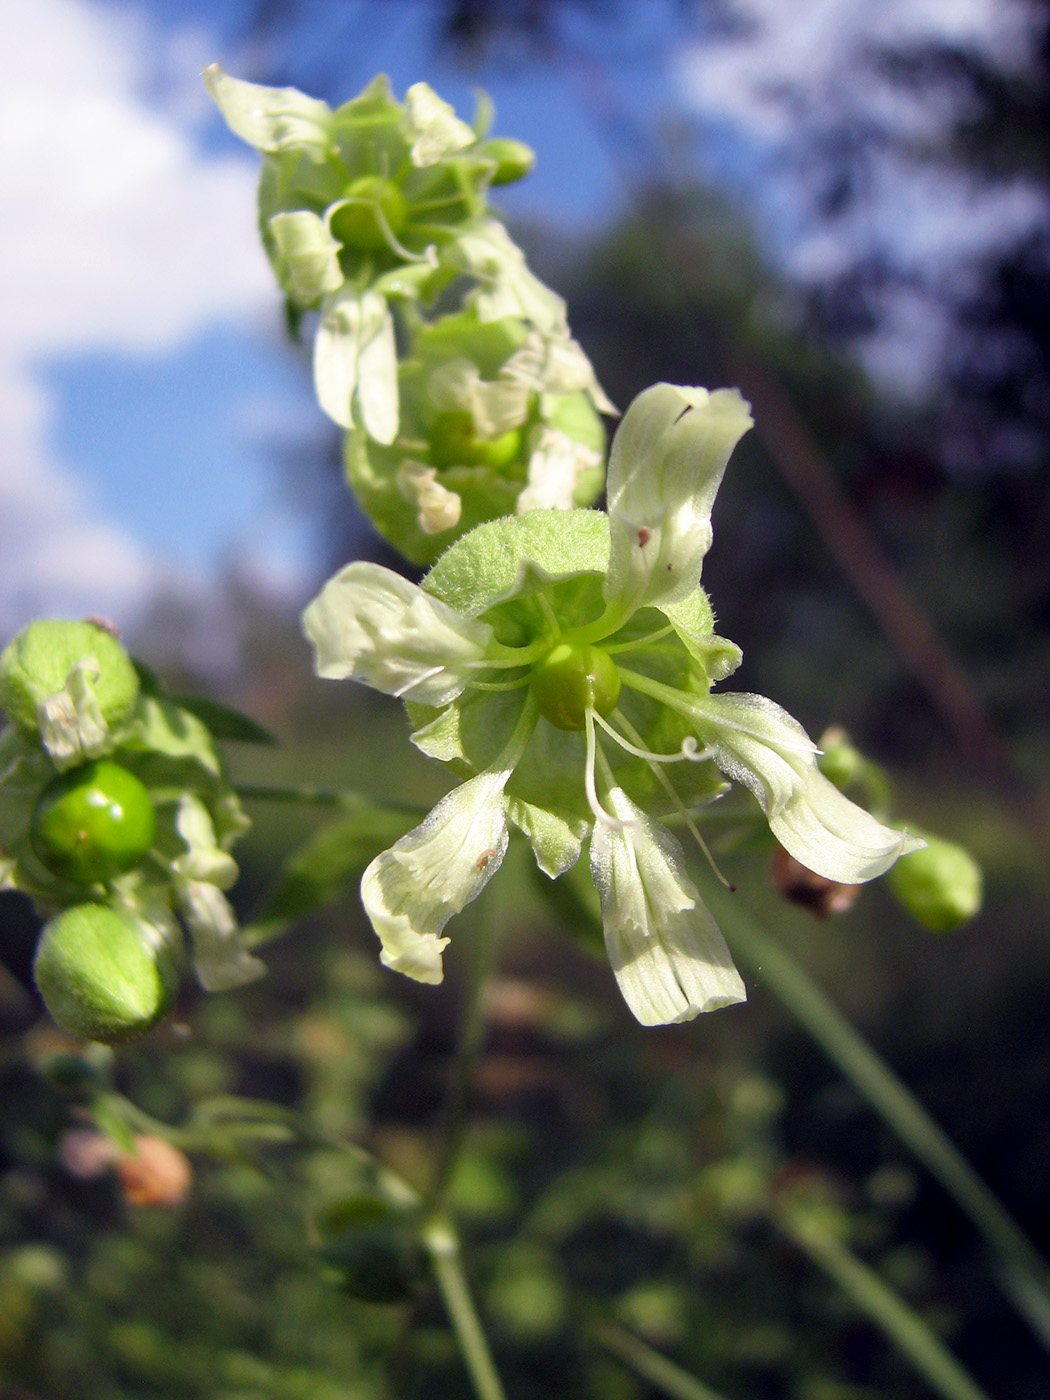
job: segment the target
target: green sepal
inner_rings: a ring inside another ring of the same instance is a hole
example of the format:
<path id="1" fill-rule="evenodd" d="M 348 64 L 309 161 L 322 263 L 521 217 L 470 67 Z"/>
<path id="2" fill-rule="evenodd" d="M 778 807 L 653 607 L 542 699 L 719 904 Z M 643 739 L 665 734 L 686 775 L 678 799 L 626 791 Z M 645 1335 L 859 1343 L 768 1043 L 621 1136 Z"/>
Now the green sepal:
<path id="1" fill-rule="evenodd" d="M 340 898 L 379 851 L 405 834 L 418 821 L 418 814 L 356 798 L 352 811 L 319 829 L 287 857 L 276 884 L 251 922 L 243 931 L 244 941 L 252 945 L 275 936 L 298 921 Z"/>
<path id="2" fill-rule="evenodd" d="M 586 820 L 572 813 L 564 814 L 537 806 L 518 798 L 510 798 L 508 804 L 508 817 L 523 833 L 531 845 L 539 869 L 553 881 L 567 871 L 577 862 L 588 827 Z"/>
<path id="3" fill-rule="evenodd" d="M 63 691 L 71 674 L 92 658 L 98 671 L 91 679 L 91 690 L 103 723 L 112 728 L 120 724 L 134 705 L 139 686 L 136 671 L 124 647 L 103 627 L 87 622 L 43 618 L 26 625 L 0 654 L 0 708 L 26 736 L 39 736 L 39 707 Z"/>

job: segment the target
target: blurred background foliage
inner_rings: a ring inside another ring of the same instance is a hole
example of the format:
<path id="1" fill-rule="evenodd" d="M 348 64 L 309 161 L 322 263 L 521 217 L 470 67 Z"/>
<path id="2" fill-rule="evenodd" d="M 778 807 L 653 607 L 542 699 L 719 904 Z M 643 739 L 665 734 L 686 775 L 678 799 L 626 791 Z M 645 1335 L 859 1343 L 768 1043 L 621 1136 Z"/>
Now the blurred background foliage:
<path id="1" fill-rule="evenodd" d="M 969 845 L 986 869 L 986 911 L 958 935 L 931 935 L 911 923 L 877 886 L 842 917 L 821 924 L 779 899 L 761 852 L 718 852 L 747 905 L 808 966 L 946 1128 L 1044 1252 L 1050 1249 L 1050 1083 L 1047 764 L 1050 591 L 1050 233 L 1046 223 L 985 251 L 975 266 L 926 277 L 865 246 L 822 279 L 790 280 L 769 252 L 769 234 L 733 192 L 700 182 L 689 133 L 640 124 L 602 68 L 624 7 L 581 0 L 454 0 L 433 7 L 441 52 L 481 78 L 490 64 L 563 64 L 630 192 L 624 217 L 586 240 L 549 225 L 514 229 L 539 273 L 567 297 L 574 330 L 619 405 L 653 381 L 741 385 L 758 419 L 720 493 L 706 578 L 723 631 L 745 649 L 739 686 L 775 696 L 815 734 L 834 721 L 895 772 L 899 815 Z M 748 1005 L 680 1028 L 644 1032 L 629 1020 L 605 964 L 588 953 L 581 916 L 558 918 L 519 862 L 501 880 L 502 938 L 467 1145 L 451 1189 L 484 1315 L 511 1395 L 642 1399 L 676 1392 L 646 1369 L 651 1347 L 731 1400 L 902 1400 L 928 1391 L 783 1228 L 794 1202 L 890 1280 L 996 1397 L 1046 1396 L 1047 1357 L 995 1290 L 993 1268 L 969 1225 L 766 992 L 757 975 Z M 195 1155 L 190 1194 L 173 1208 L 129 1204 L 113 1171 L 86 1180 L 63 1166 L 62 1145 L 84 1101 L 43 1072 L 64 1045 L 40 1015 L 28 972 L 36 926 L 18 898 L 4 895 L 0 1014 L 0 1388 L 2 1400 L 309 1399 L 470 1394 L 440 1306 L 423 1282 L 396 1307 L 361 1302 L 331 1286 L 317 1252 L 317 1213 L 354 1187 L 352 1163 L 330 1149 L 287 1142 Z M 373 938 L 352 894 L 267 949 L 270 977 L 241 993 L 187 1001 L 170 1025 L 105 1069 L 141 1111 L 177 1125 L 214 1094 L 240 1093 L 294 1108 L 316 1133 L 354 1138 L 425 1188 L 462 992 L 470 918 L 460 920 L 443 988 L 417 988 L 378 970 Z M 843 86 L 888 83 L 902 103 L 918 94 L 950 114 L 937 142 L 915 142 L 800 83 L 792 93 L 800 187 L 830 231 L 857 215 L 877 160 L 960 175 L 984 201 L 1018 178 L 1046 208 L 1050 193 L 1050 5 L 1014 0 L 1028 44 L 1022 64 L 934 41 L 871 48 Z M 407 746 L 398 708 L 312 679 L 296 624 L 230 578 L 228 605 L 242 639 L 240 671 L 223 694 L 281 736 L 280 750 L 230 755 L 244 781 L 315 782 L 423 805 L 441 793 L 443 777 Z M 347 96 L 341 56 L 355 45 L 337 6 L 260 1 L 245 23 L 262 82 L 291 82 L 333 102 Z M 866 372 L 863 349 L 903 295 L 946 325 L 941 358 L 917 393 L 888 393 Z M 334 434 L 328 452 L 283 461 L 296 497 L 312 501 L 328 533 L 317 579 L 352 555 L 386 558 L 343 493 Z M 323 822 L 324 811 L 257 802 L 237 899 L 248 917 L 289 845 Z M 207 682 L 177 643 L 185 619 L 161 606 L 134 645 L 177 693 Z M 681 5 L 681 23 L 699 34 L 735 24 L 731 5 Z M 305 28 L 315 39 L 302 70 L 266 60 Z"/>

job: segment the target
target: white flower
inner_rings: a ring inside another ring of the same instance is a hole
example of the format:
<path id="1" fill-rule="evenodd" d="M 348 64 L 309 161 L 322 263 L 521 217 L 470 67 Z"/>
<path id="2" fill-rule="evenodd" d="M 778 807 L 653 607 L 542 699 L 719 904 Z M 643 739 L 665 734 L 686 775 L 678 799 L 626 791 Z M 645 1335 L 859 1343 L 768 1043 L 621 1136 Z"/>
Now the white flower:
<path id="1" fill-rule="evenodd" d="M 420 529 L 427 534 L 438 534 L 454 527 L 459 521 L 462 509 L 462 500 L 459 494 L 445 487 L 437 478 L 437 468 L 406 458 L 398 468 L 396 480 L 401 495 L 415 506 Z"/>
<path id="2" fill-rule="evenodd" d="M 503 225 L 493 219 L 481 219 L 461 229 L 448 253 L 449 261 L 454 260 L 482 285 L 470 296 L 481 322 L 497 321 L 507 317 L 520 317 L 545 334 L 567 338 L 567 316 L 564 300 L 542 283 L 527 267 L 524 254 L 511 239 Z"/>
<path id="3" fill-rule="evenodd" d="M 463 690 L 492 637 L 492 627 L 459 613 L 387 568 L 365 562 L 354 562 L 333 577 L 303 615 L 303 630 L 316 649 L 316 673 L 325 678 L 356 679 L 384 692 L 430 705 L 445 705 Z"/>
<path id="4" fill-rule="evenodd" d="M 518 513 L 537 508 L 571 510 L 575 504 L 574 494 L 582 475 L 600 466 L 601 457 L 593 448 L 572 439 L 557 429 L 544 428 L 538 442 L 529 459 L 527 485 L 518 498 L 515 509 Z"/>
<path id="5" fill-rule="evenodd" d="M 381 960 L 385 966 L 423 982 L 438 983 L 443 978 L 442 953 L 449 940 L 440 936 L 447 920 L 475 899 L 501 864 L 509 841 L 503 790 L 511 773 L 505 771 L 484 773 L 453 790 L 436 805 L 421 824 L 370 863 L 361 881 L 362 902 L 382 943 Z"/>
<path id="6" fill-rule="evenodd" d="M 621 827 L 597 823 L 591 840 L 591 872 L 601 899 L 606 946 L 619 987 L 633 1014 L 643 1026 L 675 1023 L 745 1000 L 746 993 L 724 941 L 691 880 L 682 872 L 683 851 L 668 831 L 650 821 L 620 788 L 611 788 L 607 800 Z"/>
<path id="7" fill-rule="evenodd" d="M 749 407 L 736 389 L 709 390 L 657 384 L 634 399 L 615 435 L 610 456 L 607 485 L 611 538 L 610 564 L 605 594 L 610 606 L 632 611 L 649 604 L 667 605 L 697 589 L 702 563 L 712 540 L 711 513 L 713 502 L 732 451 L 752 423 Z"/>
<path id="8" fill-rule="evenodd" d="M 885 872 L 899 856 L 924 847 L 925 841 L 886 826 L 841 793 L 818 769 L 816 747 L 796 720 L 775 703 L 761 696 L 746 694 L 712 694 L 692 700 L 698 739 L 712 750 L 714 761 L 728 776 L 748 787 L 762 806 L 774 836 L 796 860 L 820 876 L 844 884 L 864 883 Z"/>

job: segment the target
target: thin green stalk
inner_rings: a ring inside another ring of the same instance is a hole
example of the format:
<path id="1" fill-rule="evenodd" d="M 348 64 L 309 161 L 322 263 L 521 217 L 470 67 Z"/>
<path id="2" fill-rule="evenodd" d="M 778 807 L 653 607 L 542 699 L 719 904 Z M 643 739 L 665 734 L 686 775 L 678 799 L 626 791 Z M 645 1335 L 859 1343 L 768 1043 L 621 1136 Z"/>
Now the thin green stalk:
<path id="1" fill-rule="evenodd" d="M 988 1394 L 978 1386 L 917 1313 L 866 1264 L 859 1259 L 825 1226 L 814 1212 L 798 1206 L 786 1205 L 773 1211 L 773 1221 L 809 1259 L 833 1279 L 858 1308 L 877 1326 L 943 1400 L 989 1400 Z"/>
<path id="2" fill-rule="evenodd" d="M 674 1400 L 724 1400 L 720 1394 L 666 1358 L 631 1333 L 620 1327 L 601 1323 L 590 1330 L 590 1335 L 595 1342 L 626 1365 L 645 1381 Z"/>
<path id="3" fill-rule="evenodd" d="M 454 1330 L 478 1400 L 506 1400 L 505 1392 L 494 1364 L 487 1340 L 472 1299 L 460 1258 L 458 1237 L 447 1219 L 439 1215 L 431 1218 L 422 1231 L 421 1239 L 429 1253 L 436 1281 Z"/>
<path id="4" fill-rule="evenodd" d="M 402 810 L 408 813 L 425 813 L 428 808 L 416 803 L 384 798 L 379 801 L 354 790 L 326 789 L 303 784 L 289 785 L 278 785 L 247 783 L 236 783 L 233 788 L 239 798 L 250 800 L 353 808 L 357 803 L 370 806 L 378 805 L 388 809 Z"/>
<path id="5" fill-rule="evenodd" d="M 1005 1270 L 1004 1291 L 1045 1347 L 1050 1351 L 1050 1269 L 1023 1232 L 938 1124 L 783 947 L 769 937 L 733 903 L 716 892 L 711 902 L 717 906 L 718 921 L 733 953 L 752 967 L 843 1073 L 947 1191 L 998 1256 Z"/>

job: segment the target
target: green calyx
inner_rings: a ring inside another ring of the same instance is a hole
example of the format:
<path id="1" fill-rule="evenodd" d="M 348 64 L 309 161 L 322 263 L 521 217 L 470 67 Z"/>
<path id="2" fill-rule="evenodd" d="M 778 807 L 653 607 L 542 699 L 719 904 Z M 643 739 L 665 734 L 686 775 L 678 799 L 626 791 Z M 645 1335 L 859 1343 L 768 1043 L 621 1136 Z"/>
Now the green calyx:
<path id="1" fill-rule="evenodd" d="M 530 685 L 541 715 L 561 730 L 583 730 L 587 712 L 595 711 L 604 717 L 613 712 L 620 694 L 621 680 L 614 662 L 607 652 L 586 643 L 563 641 L 553 647 L 546 657 L 533 667 Z"/>
<path id="2" fill-rule="evenodd" d="M 34 978 L 50 1014 L 60 1027 L 80 1039 L 116 1044 L 135 1039 L 149 1031 L 170 1009 L 178 983 L 176 959 L 159 931 L 123 910 L 91 903 L 70 907 L 46 925 L 34 962 Z"/>
<path id="3" fill-rule="evenodd" d="M 983 899 L 983 882 L 981 869 L 971 855 L 960 845 L 922 832 L 927 844 L 924 848 L 907 855 L 896 863 L 886 878 L 894 896 L 920 924 L 935 932 L 949 932 L 961 926 L 979 912 Z"/>
<path id="4" fill-rule="evenodd" d="M 57 777 L 42 791 L 30 822 L 30 840 L 35 853 L 45 867 L 54 874 L 80 884 L 107 882 L 136 866 L 152 847 L 156 831 L 156 812 L 148 790 L 137 777 L 121 765 L 104 759 L 84 764 Z"/>
<path id="5" fill-rule="evenodd" d="M 81 667 L 89 673 L 93 692 L 101 718 L 112 728 L 124 720 L 132 709 L 139 691 L 138 675 L 122 644 L 104 628 L 90 622 L 44 619 L 30 623 L 6 647 L 0 657 L 0 708 L 20 731 L 35 738 L 39 731 L 39 707 L 63 690 L 71 674 Z"/>

